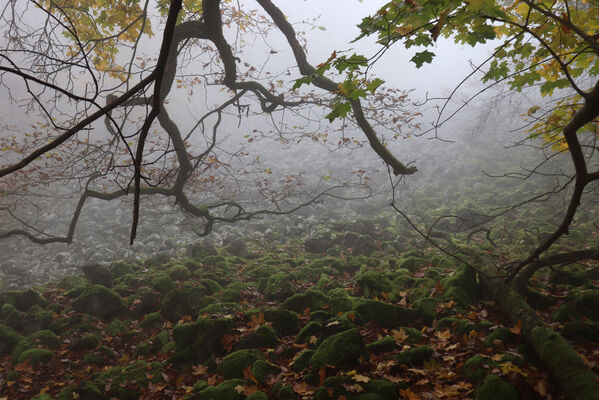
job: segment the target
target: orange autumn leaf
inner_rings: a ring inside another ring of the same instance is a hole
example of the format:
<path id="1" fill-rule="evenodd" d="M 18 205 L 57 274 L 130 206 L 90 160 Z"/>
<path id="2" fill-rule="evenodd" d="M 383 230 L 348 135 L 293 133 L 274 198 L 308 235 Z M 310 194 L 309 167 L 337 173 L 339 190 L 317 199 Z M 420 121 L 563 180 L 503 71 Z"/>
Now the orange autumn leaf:
<path id="1" fill-rule="evenodd" d="M 514 327 L 510 328 L 510 332 L 511 332 L 519 336 L 521 336 L 522 326 L 522 321 L 520 320 L 519 319 L 517 323 Z"/>

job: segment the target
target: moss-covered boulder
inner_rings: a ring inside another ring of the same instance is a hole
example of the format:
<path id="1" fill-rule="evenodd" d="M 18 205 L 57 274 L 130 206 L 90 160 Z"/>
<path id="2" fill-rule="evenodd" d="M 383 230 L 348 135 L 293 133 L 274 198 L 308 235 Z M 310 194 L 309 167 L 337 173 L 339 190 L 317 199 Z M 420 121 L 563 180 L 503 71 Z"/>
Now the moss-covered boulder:
<path id="1" fill-rule="evenodd" d="M 72 342 L 69 347 L 73 350 L 77 351 L 92 350 L 96 348 L 100 344 L 102 340 L 100 335 L 96 333 L 87 333 L 80 338 Z"/>
<path id="2" fill-rule="evenodd" d="M 172 361 L 176 363 L 187 362 L 203 361 L 215 356 L 222 356 L 226 353 L 220 340 L 226 335 L 231 334 L 234 325 L 232 319 L 220 318 L 216 319 L 200 318 L 193 324 L 178 324 L 173 329 L 172 334 L 175 345 Z"/>
<path id="3" fill-rule="evenodd" d="M 296 333 L 299 328 L 299 321 L 298 314 L 292 311 L 275 308 L 268 308 L 263 310 L 254 310 L 246 313 L 246 318 L 251 318 L 251 315 L 258 313 L 263 313 L 265 320 L 271 323 L 272 326 L 279 336 L 285 336 Z"/>
<path id="4" fill-rule="evenodd" d="M 47 329 L 54 320 L 54 314 L 50 311 L 46 311 L 38 309 L 34 311 L 35 306 L 26 314 L 22 320 L 22 329 L 24 334 L 27 335 L 40 330 Z"/>
<path id="5" fill-rule="evenodd" d="M 23 337 L 16 332 L 11 328 L 3 324 L 0 324 L 0 356 L 8 353 L 12 351 L 15 347 L 23 338 Z"/>
<path id="6" fill-rule="evenodd" d="M 383 328 L 395 328 L 404 325 L 408 325 L 419 319 L 419 314 L 417 310 L 402 307 L 378 301 L 365 299 L 360 299 L 354 303 L 353 311 L 359 315 L 364 322 L 371 321 Z"/>
<path id="7" fill-rule="evenodd" d="M 306 292 L 293 295 L 285 300 L 281 306 L 286 309 L 301 313 L 308 308 L 311 310 L 317 310 L 328 304 L 329 298 L 320 289 L 310 288 Z"/>
<path id="8" fill-rule="evenodd" d="M 297 373 L 301 372 L 303 370 L 308 368 L 310 364 L 310 360 L 313 355 L 315 351 L 313 350 L 306 349 L 297 354 L 294 359 L 291 365 L 291 370 Z"/>
<path id="9" fill-rule="evenodd" d="M 394 400 L 399 398 L 399 390 L 400 386 L 396 383 L 389 381 L 381 379 L 373 379 L 361 385 L 367 394 L 375 394 L 378 399 L 385 400 Z M 360 400 L 364 400 L 367 398 L 360 398 Z"/>
<path id="10" fill-rule="evenodd" d="M 426 361 L 432 358 L 434 354 L 434 350 L 429 346 L 421 346 L 417 347 L 411 348 L 400 353 L 396 358 L 398 365 L 418 366 L 422 365 Z"/>
<path id="11" fill-rule="evenodd" d="M 162 364 L 158 362 L 147 363 L 143 360 L 139 360 L 127 366 L 116 366 L 93 376 L 94 382 L 101 388 L 107 388 L 107 393 L 108 397 L 115 397 L 121 400 L 138 400 L 141 396 L 141 389 L 147 387 L 149 382 L 156 383 L 162 379 L 161 375 L 164 371 Z"/>
<path id="12" fill-rule="evenodd" d="M 423 265 L 427 264 L 429 262 L 425 259 L 420 257 L 414 256 L 409 256 L 399 259 L 396 266 L 399 268 L 406 269 L 411 272 L 415 272 Z"/>
<path id="13" fill-rule="evenodd" d="M 278 301 L 283 302 L 289 297 L 295 294 L 295 290 L 291 281 L 288 274 L 284 272 L 280 272 L 274 274 L 269 277 L 266 283 L 264 290 L 264 295 L 267 300 L 272 301 Z"/>
<path id="14" fill-rule="evenodd" d="M 499 347 L 504 346 L 511 343 L 514 344 L 518 340 L 518 336 L 505 327 L 498 327 L 491 331 L 485 340 L 484 344 L 489 347 Z"/>
<path id="15" fill-rule="evenodd" d="M 588 291 L 579 292 L 573 295 L 572 302 L 574 307 L 578 313 L 583 316 L 594 320 L 599 321 L 599 291 L 595 290 Z"/>
<path id="16" fill-rule="evenodd" d="M 252 364 L 252 368 L 251 370 L 252 374 L 256 379 L 260 383 L 266 383 L 269 376 L 279 373 L 282 369 L 278 366 L 265 360 L 259 359 Z"/>
<path id="17" fill-rule="evenodd" d="M 104 285 L 102 286 L 111 287 L 112 277 L 110 270 L 107 266 L 103 266 L 98 264 L 93 264 L 91 265 L 85 265 L 81 267 L 81 269 L 86 279 L 87 279 L 93 284 Z"/>
<path id="18" fill-rule="evenodd" d="M 368 352 L 377 354 L 389 352 L 394 350 L 398 347 L 395 339 L 391 336 L 385 336 L 384 338 L 377 340 L 366 345 L 366 349 Z"/>
<path id="19" fill-rule="evenodd" d="M 256 329 L 256 331 L 251 333 L 240 340 L 238 347 L 239 349 L 256 348 L 273 348 L 277 346 L 279 342 L 278 338 L 274 329 L 267 325 L 262 325 Z"/>
<path id="20" fill-rule="evenodd" d="M 516 389 L 510 384 L 498 376 L 493 374 L 488 374 L 478 387 L 475 392 L 474 398 L 478 400 L 517 400 L 520 398 Z"/>
<path id="21" fill-rule="evenodd" d="M 216 386 L 211 386 L 206 388 L 199 392 L 198 397 L 201 400 L 243 400 L 247 397 L 241 392 L 237 391 L 239 387 L 251 386 L 251 382 L 243 379 L 230 379 Z"/>
<path id="22" fill-rule="evenodd" d="M 244 374 L 243 371 L 249 366 L 253 365 L 256 360 L 265 360 L 263 353 L 255 349 L 241 349 L 233 352 L 227 355 L 217 367 L 217 372 L 225 378 L 225 379 L 244 378 Z"/>
<path id="23" fill-rule="evenodd" d="M 36 332 L 23 339 L 17 344 L 12 353 L 13 361 L 17 361 L 23 352 L 29 349 L 36 348 L 41 347 L 39 348 L 58 349 L 60 346 L 60 341 L 58 337 L 52 332 L 48 330 L 43 330 Z"/>
<path id="24" fill-rule="evenodd" d="M 145 316 L 144 319 L 140 325 L 143 329 L 159 329 L 163 326 L 164 322 L 164 320 L 159 312 L 154 312 L 154 313 L 150 313 Z"/>
<path id="25" fill-rule="evenodd" d="M 189 286 L 180 290 L 178 289 L 173 290 L 166 295 L 160 305 L 160 313 L 167 321 L 175 322 L 181 319 L 185 315 L 193 316 L 195 310 L 199 308 L 205 295 L 205 292 L 202 287 Z"/>
<path id="26" fill-rule="evenodd" d="M 9 303 L 16 307 L 19 311 L 28 311 L 32 306 L 39 305 L 42 309 L 47 305 L 47 301 L 41 297 L 39 293 L 32 289 L 26 289 L 24 290 L 17 290 L 5 292 L 0 294 L 0 306 Z"/>
<path id="27" fill-rule="evenodd" d="M 359 255 L 370 256 L 379 249 L 372 237 L 368 235 L 359 235 L 353 242 L 351 245 L 352 253 L 354 255 Z"/>
<path id="28" fill-rule="evenodd" d="M 77 312 L 90 314 L 103 319 L 111 319 L 122 314 L 126 311 L 126 307 L 124 301 L 118 294 L 102 285 L 91 285 L 84 289 L 80 296 L 75 299 L 72 304 L 73 309 Z"/>
<path id="29" fill-rule="evenodd" d="M 453 300 L 461 306 L 466 308 L 473 304 L 476 300 L 480 298 L 480 288 L 476 279 L 476 272 L 470 267 L 461 265 L 454 273 L 443 280 L 444 293 L 443 296 L 446 300 Z"/>
<path id="30" fill-rule="evenodd" d="M 42 348 L 31 348 L 24 351 L 18 356 L 17 363 L 22 363 L 28 361 L 33 367 L 37 367 L 41 364 L 48 362 L 54 357 L 54 353 L 50 350 Z"/>
<path id="31" fill-rule="evenodd" d="M 295 339 L 295 343 L 298 344 L 308 343 L 311 339 L 310 338 L 314 336 L 318 337 L 322 334 L 323 330 L 323 325 L 316 321 L 310 321 L 299 331 Z"/>
<path id="32" fill-rule="evenodd" d="M 599 322 L 580 322 L 578 323 L 569 323 L 565 325 L 562 331 L 562 336 L 575 340 L 581 340 L 579 339 L 587 340 L 592 342 L 599 343 Z"/>
<path id="33" fill-rule="evenodd" d="M 97 385 L 91 382 L 87 381 L 82 381 L 79 385 L 78 391 L 79 399 L 84 400 L 101 400 L 104 398 L 100 390 Z"/>
<path id="34" fill-rule="evenodd" d="M 386 276 L 380 272 L 371 269 L 367 267 L 362 267 L 356 276 L 356 281 L 361 293 L 367 298 L 380 297 L 383 292 L 390 293 L 393 289 L 392 281 Z"/>
<path id="35" fill-rule="evenodd" d="M 465 363 L 463 367 L 463 374 L 466 379 L 475 383 L 478 383 L 483 380 L 488 373 L 494 368 L 496 364 L 491 358 L 481 355 L 476 355 L 469 358 Z"/>
<path id="36" fill-rule="evenodd" d="M 326 364 L 332 365 L 336 367 L 340 367 L 351 366 L 358 362 L 359 358 L 365 354 L 364 342 L 358 330 L 354 328 L 343 332 L 333 335 L 322 341 L 311 358 L 310 363 L 314 368 L 319 369 Z"/>
<path id="37" fill-rule="evenodd" d="M 156 274 L 152 277 L 151 281 L 151 285 L 153 289 L 157 290 L 164 294 L 168 293 L 175 289 L 174 283 L 172 279 L 168 274 L 163 272 Z"/>

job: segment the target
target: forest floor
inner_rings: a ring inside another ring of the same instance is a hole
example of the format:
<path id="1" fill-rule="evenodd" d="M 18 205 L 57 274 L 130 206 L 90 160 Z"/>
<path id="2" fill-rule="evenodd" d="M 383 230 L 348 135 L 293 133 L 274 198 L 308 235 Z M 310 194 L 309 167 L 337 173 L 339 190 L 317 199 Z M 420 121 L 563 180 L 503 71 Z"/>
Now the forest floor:
<path id="1" fill-rule="evenodd" d="M 484 399 L 568 399 L 547 373 L 521 334 L 521 324 L 511 322 L 492 300 L 484 295 L 473 271 L 435 253 L 409 252 L 395 258 L 374 252 L 370 257 L 341 251 L 334 255 L 311 255 L 299 247 L 257 249 L 243 257 L 227 255 L 224 251 L 198 247 L 183 259 L 152 258 L 142 262 L 115 262 L 109 267 L 88 267 L 83 276 L 70 276 L 42 287 L 0 294 L 0 400 L 9 399 L 247 399 Z M 591 369 L 599 373 L 597 282 L 573 269 L 536 276 L 529 300 L 545 322 L 566 336 Z"/>

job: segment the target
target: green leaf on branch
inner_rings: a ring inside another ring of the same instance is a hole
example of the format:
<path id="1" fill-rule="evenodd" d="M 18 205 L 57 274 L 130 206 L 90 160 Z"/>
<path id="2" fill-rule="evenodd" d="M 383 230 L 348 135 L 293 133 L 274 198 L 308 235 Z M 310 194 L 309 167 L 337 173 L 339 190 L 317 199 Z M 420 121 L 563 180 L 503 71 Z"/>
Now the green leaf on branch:
<path id="1" fill-rule="evenodd" d="M 411 61 L 415 63 L 416 67 L 419 68 L 425 63 L 431 63 L 435 54 L 427 50 L 421 52 L 419 52 L 414 55 L 411 59 Z"/>
<path id="2" fill-rule="evenodd" d="M 373 93 L 374 93 L 379 86 L 384 83 L 384 81 L 378 78 L 376 78 L 367 84 L 366 89 L 368 92 Z"/>
<path id="3" fill-rule="evenodd" d="M 338 102 L 333 109 L 326 117 L 329 121 L 329 122 L 333 122 L 336 118 L 343 117 L 345 117 L 351 110 L 351 104 L 348 102 Z"/>

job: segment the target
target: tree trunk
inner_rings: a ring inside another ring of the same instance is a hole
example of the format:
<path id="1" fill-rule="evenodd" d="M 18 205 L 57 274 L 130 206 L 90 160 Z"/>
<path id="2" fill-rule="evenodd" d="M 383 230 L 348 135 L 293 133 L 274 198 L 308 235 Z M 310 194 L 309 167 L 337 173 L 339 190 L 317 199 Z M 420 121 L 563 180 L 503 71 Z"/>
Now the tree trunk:
<path id="1" fill-rule="evenodd" d="M 535 312 L 517 292 L 514 288 L 507 286 L 501 278 L 486 278 L 481 276 L 481 281 L 487 290 L 507 313 L 516 325 L 520 320 L 522 324 L 522 334 L 533 347 L 551 374 L 556 378 L 572 399 L 579 400 L 599 400 L 599 379 L 596 374 L 587 367 L 580 356 L 561 335 L 545 325 Z"/>

